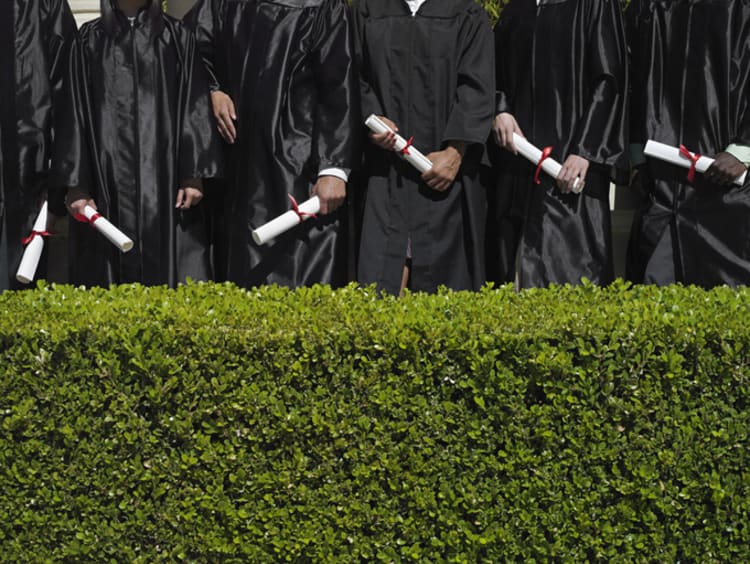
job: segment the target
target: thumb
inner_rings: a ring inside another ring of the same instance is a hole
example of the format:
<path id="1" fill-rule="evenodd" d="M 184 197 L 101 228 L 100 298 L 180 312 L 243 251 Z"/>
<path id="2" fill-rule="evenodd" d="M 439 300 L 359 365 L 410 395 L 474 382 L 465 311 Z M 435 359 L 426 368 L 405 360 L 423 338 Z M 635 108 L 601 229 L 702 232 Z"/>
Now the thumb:
<path id="1" fill-rule="evenodd" d="M 185 193 L 184 189 L 180 188 L 182 189 L 178 189 L 176 203 L 175 207 L 177 208 L 181 208 L 183 204 L 185 197 Z"/>

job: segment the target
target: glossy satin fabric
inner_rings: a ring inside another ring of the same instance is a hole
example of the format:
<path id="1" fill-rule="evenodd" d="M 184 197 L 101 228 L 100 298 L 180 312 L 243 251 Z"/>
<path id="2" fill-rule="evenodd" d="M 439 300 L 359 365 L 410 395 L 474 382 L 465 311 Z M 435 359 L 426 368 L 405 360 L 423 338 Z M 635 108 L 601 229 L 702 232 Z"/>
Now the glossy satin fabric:
<path id="1" fill-rule="evenodd" d="M 445 193 L 437 193 L 421 181 L 419 172 L 392 152 L 383 151 L 367 141 L 364 171 L 366 190 L 358 275 L 360 283 L 374 283 L 389 292 L 398 294 L 409 241 L 411 249 L 411 290 L 434 292 L 441 284 L 456 290 L 479 288 L 485 282 L 483 249 L 486 202 L 483 189 L 479 184 L 480 163 L 493 115 L 494 79 L 491 27 L 481 7 L 469 0 L 427 0 L 413 17 L 404 0 L 360 0 L 353 3 L 355 31 L 364 115 L 383 115 L 394 121 L 403 135 L 414 138 L 414 145 L 425 154 L 443 149 L 448 140 L 466 141 L 467 153 L 454 185 Z"/>
<path id="2" fill-rule="evenodd" d="M 213 78 L 212 88 L 221 90 L 231 97 L 237 109 L 237 141 L 228 151 L 227 217 L 229 234 L 227 258 L 227 279 L 245 287 L 274 283 L 294 287 L 317 283 L 342 284 L 346 281 L 346 243 L 341 224 L 341 212 L 308 220 L 268 245 L 257 246 L 252 239 L 251 231 L 290 209 L 289 193 L 299 202 L 307 200 L 320 170 L 335 167 L 347 170 L 353 168 L 355 151 L 354 129 L 360 127 L 353 62 L 349 13 L 343 0 L 201 0 L 184 20 L 196 31 L 205 63 Z"/>
<path id="3" fill-rule="evenodd" d="M 750 145 L 750 2 L 746 0 L 634 1 L 627 12 L 628 29 L 634 79 L 633 98 L 633 141 L 640 143 L 652 138 L 675 147 L 682 143 L 692 151 L 711 157 L 724 150 L 732 143 Z M 666 284 L 676 281 L 704 286 L 750 284 L 750 184 L 724 189 L 709 185 L 699 173 L 692 185 L 687 182 L 687 170 L 650 160 L 647 166 L 647 190 L 634 224 L 628 260 L 628 277 L 637 282 Z"/>
<path id="4" fill-rule="evenodd" d="M 76 32 L 75 20 L 65 0 L 0 0 L 0 244 L 4 246 L 7 260 L 0 264 L 0 290 L 19 287 L 15 275 L 23 250 L 21 239 L 29 234 L 38 210 L 39 200 L 49 178 L 54 116 L 53 109 L 65 69 L 68 50 Z"/>
<path id="5" fill-rule="evenodd" d="M 204 212 L 201 204 L 184 212 L 175 208 L 176 195 L 182 179 L 209 178 L 219 175 L 221 147 L 210 107 L 208 80 L 192 33 L 175 20 L 162 13 L 157 2 L 139 13 L 132 27 L 122 13 L 113 9 L 109 0 L 102 1 L 102 17 L 84 25 L 73 51 L 67 91 L 65 120 L 61 123 L 60 168 L 64 185 L 86 190 L 96 202 L 100 213 L 135 241 L 135 249 L 124 255 L 88 225 L 71 222 L 71 281 L 88 285 L 136 282 L 145 284 L 174 286 L 189 277 L 199 281 L 211 278 Z"/>
<path id="6" fill-rule="evenodd" d="M 502 283 L 517 280 L 521 287 L 543 287 L 553 283 L 579 283 L 583 276 L 598 284 L 606 284 L 614 278 L 608 194 L 612 167 L 623 166 L 627 133 L 627 103 L 628 79 L 626 46 L 620 4 L 617 0 L 543 0 L 538 7 L 535 0 L 512 0 L 504 10 L 495 30 L 497 65 L 497 112 L 511 112 L 527 138 L 540 148 L 553 146 L 552 157 L 562 163 L 573 153 L 591 162 L 583 195 L 562 194 L 551 177 L 543 173 L 540 186 L 533 183 L 534 165 L 505 151 L 492 150 L 499 174 L 496 191 L 490 193 L 490 219 L 488 225 L 488 271 L 490 279 Z"/>

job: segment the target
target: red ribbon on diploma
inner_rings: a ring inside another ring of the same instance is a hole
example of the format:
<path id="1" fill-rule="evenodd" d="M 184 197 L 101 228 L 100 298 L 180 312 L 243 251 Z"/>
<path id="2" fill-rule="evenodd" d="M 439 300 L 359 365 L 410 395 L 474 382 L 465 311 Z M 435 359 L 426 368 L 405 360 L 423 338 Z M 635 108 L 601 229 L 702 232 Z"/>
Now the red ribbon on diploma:
<path id="1" fill-rule="evenodd" d="M 409 149 L 413 144 L 414 138 L 412 135 L 412 137 L 408 139 L 405 146 L 399 153 L 404 156 L 408 156 L 411 154 L 409 150 Z"/>
<path id="2" fill-rule="evenodd" d="M 51 236 L 53 233 L 46 231 L 40 231 L 32 230 L 31 234 L 27 237 L 23 238 L 21 241 L 24 246 L 28 245 L 36 236 L 47 237 Z"/>
<path id="3" fill-rule="evenodd" d="M 681 144 L 679 148 L 680 155 L 690 160 L 691 162 L 691 166 L 689 170 L 687 178 L 689 182 L 693 183 L 695 176 L 696 172 L 696 168 L 698 161 L 701 157 L 701 155 L 697 153 L 694 154 L 689 151 L 685 146 Z"/>
<path id="4" fill-rule="evenodd" d="M 541 182 L 540 176 L 542 171 L 543 162 L 551 156 L 553 149 L 552 145 L 544 148 L 540 159 L 538 163 L 534 178 L 535 184 L 539 185 Z"/>
<path id="5" fill-rule="evenodd" d="M 82 223 L 87 223 L 91 225 L 93 225 L 96 221 L 102 217 L 99 213 L 95 213 L 91 218 L 92 219 L 88 219 L 85 215 L 79 214 L 75 214 L 73 218 Z"/>
<path id="6" fill-rule="evenodd" d="M 301 224 L 306 218 L 317 219 L 317 215 L 301 211 L 297 202 L 293 196 L 290 193 L 288 196 L 290 200 L 292 206 L 292 210 L 297 214 Z"/>

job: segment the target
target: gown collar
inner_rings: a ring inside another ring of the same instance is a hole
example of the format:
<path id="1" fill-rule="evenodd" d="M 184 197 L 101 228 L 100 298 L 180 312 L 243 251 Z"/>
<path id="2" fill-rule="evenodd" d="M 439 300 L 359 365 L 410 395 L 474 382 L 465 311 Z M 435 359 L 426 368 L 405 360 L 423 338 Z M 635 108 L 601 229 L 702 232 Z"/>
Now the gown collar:
<path id="1" fill-rule="evenodd" d="M 146 6 L 139 11 L 135 18 L 135 26 L 145 28 L 148 33 L 153 36 L 160 34 L 162 32 L 164 25 L 161 8 L 159 0 L 149 0 Z M 124 29 L 128 29 L 131 23 L 121 10 L 116 5 L 116 0 L 101 0 L 101 10 L 103 26 L 109 35 L 114 35 Z"/>

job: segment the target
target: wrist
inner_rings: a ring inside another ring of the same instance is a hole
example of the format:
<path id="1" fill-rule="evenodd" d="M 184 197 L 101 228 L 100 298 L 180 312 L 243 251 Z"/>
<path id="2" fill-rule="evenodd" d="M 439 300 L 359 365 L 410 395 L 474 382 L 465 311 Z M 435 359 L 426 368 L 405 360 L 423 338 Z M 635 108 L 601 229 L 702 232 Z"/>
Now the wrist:
<path id="1" fill-rule="evenodd" d="M 70 187 L 67 191 L 64 201 L 67 206 L 71 204 L 82 200 L 87 201 L 92 199 L 90 194 L 85 190 L 81 188 L 77 187 Z"/>
<path id="2" fill-rule="evenodd" d="M 464 157 L 466 149 L 465 143 L 461 141 L 450 141 L 447 146 L 445 150 L 451 154 L 452 156 L 456 156 L 461 159 Z"/>
<path id="3" fill-rule="evenodd" d="M 184 180 L 181 184 L 181 189 L 191 188 L 195 189 L 201 192 L 203 191 L 203 184 L 202 179 L 198 178 L 190 178 Z"/>

